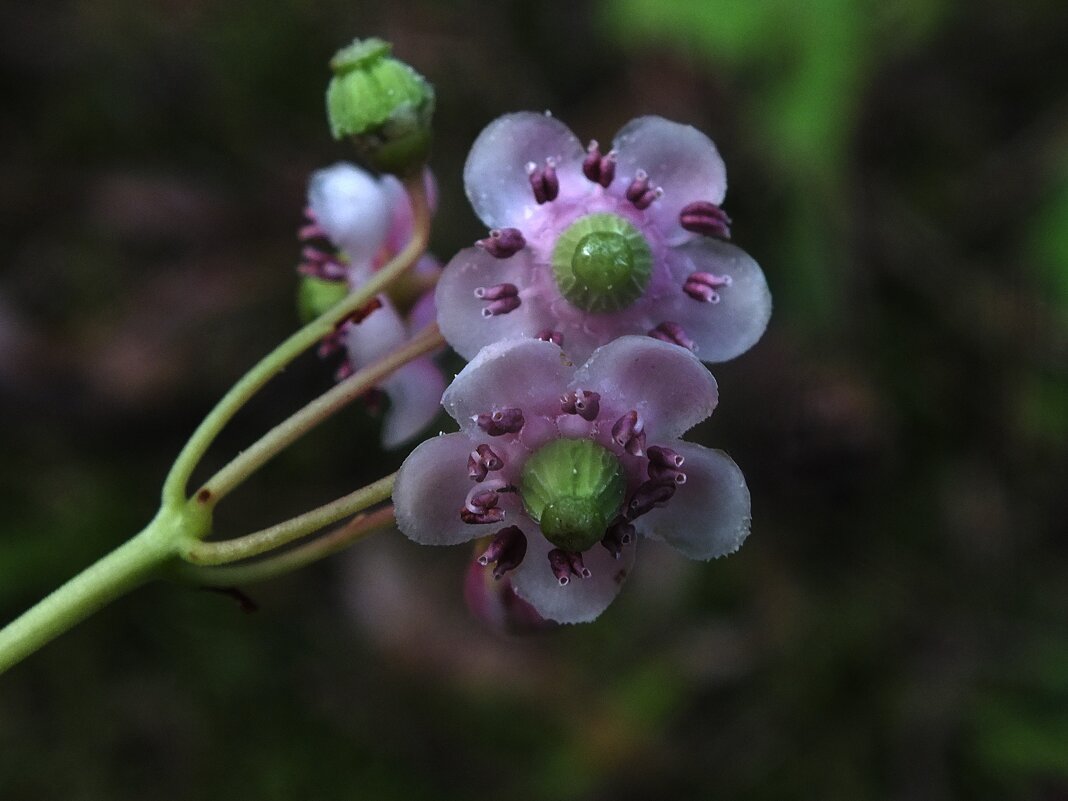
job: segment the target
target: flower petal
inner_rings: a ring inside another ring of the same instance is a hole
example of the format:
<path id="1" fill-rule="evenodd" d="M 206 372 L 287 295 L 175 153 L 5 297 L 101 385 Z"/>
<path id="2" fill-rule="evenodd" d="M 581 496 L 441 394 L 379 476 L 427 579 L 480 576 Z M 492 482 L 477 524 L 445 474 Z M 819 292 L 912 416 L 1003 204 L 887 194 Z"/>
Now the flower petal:
<path id="1" fill-rule="evenodd" d="M 445 387 L 445 380 L 439 368 L 428 358 L 420 358 L 401 367 L 381 383 L 381 387 L 390 398 L 390 407 L 383 420 L 382 440 L 383 446 L 388 449 L 394 448 L 413 438 L 428 426 L 437 416 L 441 408 L 441 397 Z"/>
<path id="2" fill-rule="evenodd" d="M 308 201 L 316 221 L 333 243 L 342 249 L 356 269 L 369 265 L 387 237 L 391 212 L 388 197 L 377 180 L 367 172 L 351 164 L 339 163 L 313 174 L 309 184 Z"/>
<path id="3" fill-rule="evenodd" d="M 624 336 L 597 349 L 586 364 L 577 371 L 569 388 L 595 391 L 600 394 L 602 409 L 620 414 L 634 408 L 643 416 L 650 445 L 660 439 L 677 437 L 711 414 L 718 401 L 717 385 L 714 378 L 695 356 L 684 348 L 646 336 Z"/>
<path id="4" fill-rule="evenodd" d="M 581 173 L 581 164 L 584 154 L 583 146 L 566 125 L 551 116 L 534 112 L 519 112 L 502 116 L 490 123 L 477 138 L 465 164 L 464 179 L 467 195 L 477 215 L 489 228 L 520 227 L 539 209 L 528 178 L 527 164 L 533 163 L 542 168 L 548 158 L 554 159 L 563 193 L 568 186 L 584 189 L 586 182 Z"/>
<path id="5" fill-rule="evenodd" d="M 529 252 L 522 251 L 507 259 L 496 259 L 480 248 L 468 248 L 457 253 L 443 271 L 435 292 L 439 326 L 446 340 L 462 357 L 472 359 L 483 346 L 506 339 L 532 336 L 545 327 L 537 301 L 524 294 L 524 287 L 531 286 L 533 269 Z M 488 302 L 475 297 L 475 288 L 496 286 L 505 283 L 514 284 L 520 291 L 520 306 L 506 314 L 484 317 L 482 313 Z"/>
<path id="6" fill-rule="evenodd" d="M 542 617 L 562 623 L 580 623 L 595 620 L 614 599 L 633 566 L 635 555 L 635 544 L 626 545 L 619 560 L 614 559 L 604 547 L 597 545 L 582 554 L 584 564 L 592 574 L 588 579 L 572 575 L 567 586 L 560 586 L 549 566 L 547 553 L 554 547 L 535 529 L 533 534 L 528 533 L 528 548 L 524 560 L 511 575 L 516 593 L 533 606 Z"/>
<path id="7" fill-rule="evenodd" d="M 348 352 L 350 362 L 355 369 L 359 369 L 389 354 L 407 340 L 408 334 L 403 321 L 389 299 L 384 293 L 376 296 L 382 306 L 372 312 L 359 323 L 347 325 L 344 332 L 345 345 Z"/>
<path id="8" fill-rule="evenodd" d="M 685 459 L 682 469 L 688 480 L 678 487 L 674 495 L 666 505 L 652 510 L 636 520 L 634 525 L 648 537 L 664 540 L 689 558 L 706 560 L 732 553 L 738 549 L 749 533 L 751 521 L 750 496 L 744 477 L 735 462 L 723 452 L 684 441 L 677 441 L 667 444 Z"/>
<path id="9" fill-rule="evenodd" d="M 467 460 L 474 446 L 470 438 L 462 433 L 442 434 L 423 442 L 406 458 L 397 475 L 393 493 L 398 528 L 409 538 L 420 544 L 437 545 L 458 544 L 489 533 L 487 526 L 467 524 L 461 521 L 459 514 L 472 484 L 467 471 Z"/>
<path id="10" fill-rule="evenodd" d="M 767 326 L 771 313 L 771 296 L 762 269 L 747 253 L 728 243 L 701 238 L 681 246 L 670 256 L 672 271 L 680 286 L 692 272 L 708 272 L 720 276 L 730 276 L 732 284 L 717 291 L 721 302 L 710 304 L 694 300 L 681 291 L 670 296 L 670 301 L 662 308 L 664 319 L 679 323 L 696 345 L 695 353 L 703 362 L 720 362 L 736 357 L 750 348 L 759 340 Z"/>
<path id="11" fill-rule="evenodd" d="M 678 217 L 683 207 L 695 201 L 708 201 L 719 205 L 726 193 L 726 172 L 724 163 L 712 141 L 704 134 L 691 126 L 670 121 L 657 116 L 644 116 L 631 121 L 616 134 L 613 145 L 617 153 L 616 183 L 625 189 L 638 170 L 645 170 L 652 185 L 661 187 L 664 193 L 649 209 L 648 213 L 655 219 L 668 242 L 684 241 L 693 235 L 681 228 Z"/>
<path id="12" fill-rule="evenodd" d="M 559 410 L 559 400 L 573 372 L 573 365 L 567 361 L 559 347 L 550 342 L 534 339 L 520 339 L 500 342 L 485 347 L 455 378 L 441 400 L 447 412 L 463 426 L 469 426 L 473 416 L 501 408 L 520 408 L 529 419 L 550 412 L 555 415 Z"/>

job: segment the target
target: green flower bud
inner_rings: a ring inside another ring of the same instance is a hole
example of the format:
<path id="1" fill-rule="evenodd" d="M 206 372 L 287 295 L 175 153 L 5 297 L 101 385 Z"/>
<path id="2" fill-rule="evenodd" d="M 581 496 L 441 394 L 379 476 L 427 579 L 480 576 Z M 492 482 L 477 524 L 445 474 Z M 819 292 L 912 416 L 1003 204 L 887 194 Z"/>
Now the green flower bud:
<path id="1" fill-rule="evenodd" d="M 309 276 L 303 276 L 298 288 L 297 301 L 298 314 L 302 322 L 306 323 L 317 318 L 344 298 L 348 293 L 348 287 L 345 281 L 331 281 Z"/>
<path id="2" fill-rule="evenodd" d="M 331 67 L 335 74 L 328 87 L 326 97 L 329 122 L 334 138 L 351 137 L 361 159 L 374 168 L 384 172 L 404 174 L 419 168 L 427 160 L 431 139 L 431 122 L 435 101 L 434 88 L 410 66 L 390 56 L 391 45 L 380 39 L 355 40 L 331 59 Z"/>
<path id="3" fill-rule="evenodd" d="M 642 296 L 648 284 L 652 267 L 652 255 L 648 244 L 638 229 L 619 216 L 608 213 L 598 213 L 579 218 L 559 237 L 553 251 L 552 261 L 555 280 L 562 295 L 574 306 L 593 313 L 616 311 L 629 306 Z"/>
<path id="4" fill-rule="evenodd" d="M 543 534 L 550 543 L 566 551 L 579 552 L 587 550 L 603 538 L 609 524 L 619 511 L 625 495 L 625 479 L 618 457 L 602 446 L 587 439 L 560 439 L 551 441 L 534 452 L 525 462 L 520 480 L 520 493 L 528 515 L 540 525 Z"/>

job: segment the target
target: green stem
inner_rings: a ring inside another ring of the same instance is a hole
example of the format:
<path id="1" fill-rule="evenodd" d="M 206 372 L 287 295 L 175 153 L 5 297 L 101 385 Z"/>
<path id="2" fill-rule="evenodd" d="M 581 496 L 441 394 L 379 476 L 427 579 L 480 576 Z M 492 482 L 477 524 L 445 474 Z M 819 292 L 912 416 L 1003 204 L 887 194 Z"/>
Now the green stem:
<path id="1" fill-rule="evenodd" d="M 176 556 L 181 539 L 203 536 L 207 519 L 165 508 L 138 534 L 67 582 L 28 610 L 0 631 L 0 674 L 5 671 L 110 602 L 158 575 L 166 562 Z"/>
<path id="2" fill-rule="evenodd" d="M 422 175 L 405 182 L 413 208 L 413 236 L 404 249 L 357 290 L 321 316 L 295 333 L 258 363 L 235 384 L 205 418 L 181 451 L 165 481 L 163 492 L 164 503 L 175 505 L 184 501 L 188 483 L 193 471 L 218 434 L 240 408 L 269 380 L 298 356 L 331 333 L 341 321 L 363 307 L 419 259 L 426 248 L 429 236 L 429 211 Z"/>
<path id="3" fill-rule="evenodd" d="M 395 521 L 394 508 L 389 506 L 358 517 L 341 527 L 321 537 L 283 553 L 249 564 L 214 567 L 202 567 L 184 562 L 175 565 L 175 575 L 184 580 L 206 587 L 229 587 L 242 586 L 289 573 L 344 549 L 354 542 L 377 530 L 392 525 Z"/>
<path id="4" fill-rule="evenodd" d="M 354 400 L 404 364 L 445 344 L 436 324 L 432 324 L 404 346 L 354 374 L 308 404 L 286 420 L 276 426 L 250 447 L 246 449 L 207 481 L 195 495 L 193 503 L 209 508 L 234 489 L 265 463 L 306 433 Z"/>
<path id="5" fill-rule="evenodd" d="M 233 539 L 213 542 L 196 541 L 188 543 L 180 555 L 187 561 L 201 565 L 218 565 L 253 557 L 275 549 L 316 531 L 347 516 L 363 510 L 390 497 L 395 478 L 393 474 L 323 506 L 266 529 Z"/>

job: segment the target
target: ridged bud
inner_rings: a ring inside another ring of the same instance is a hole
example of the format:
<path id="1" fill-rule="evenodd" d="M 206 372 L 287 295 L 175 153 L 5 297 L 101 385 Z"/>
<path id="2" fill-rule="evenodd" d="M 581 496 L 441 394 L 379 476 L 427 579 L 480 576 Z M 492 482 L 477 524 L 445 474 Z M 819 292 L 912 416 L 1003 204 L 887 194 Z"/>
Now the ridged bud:
<path id="1" fill-rule="evenodd" d="M 356 41 L 337 52 L 330 64 L 335 74 L 328 87 L 326 97 L 329 122 L 334 139 L 350 137 L 362 161 L 379 171 L 400 174 L 408 174 L 421 167 L 427 158 L 431 141 L 431 123 L 435 102 L 434 88 L 409 65 L 392 57 L 390 44 L 380 39 L 370 38 Z"/>

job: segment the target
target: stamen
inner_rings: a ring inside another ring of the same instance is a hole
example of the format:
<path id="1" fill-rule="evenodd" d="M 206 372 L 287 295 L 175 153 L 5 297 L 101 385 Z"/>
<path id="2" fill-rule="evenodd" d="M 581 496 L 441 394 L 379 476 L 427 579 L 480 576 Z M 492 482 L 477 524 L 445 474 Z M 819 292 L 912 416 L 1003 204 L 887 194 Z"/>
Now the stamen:
<path id="1" fill-rule="evenodd" d="M 561 332 L 545 329 L 538 332 L 535 339 L 551 342 L 556 345 L 562 347 L 563 340 L 563 336 Z"/>
<path id="2" fill-rule="evenodd" d="M 559 182 L 555 167 L 555 160 L 551 158 L 546 158 L 544 167 L 539 168 L 536 163 L 530 162 L 526 165 L 529 181 L 536 201 L 539 205 L 555 200 L 559 192 Z"/>
<path id="3" fill-rule="evenodd" d="M 342 320 L 335 326 L 335 330 L 338 330 L 347 323 L 351 323 L 357 325 L 362 322 L 374 312 L 381 308 L 383 304 L 381 300 L 376 296 L 362 307 L 356 310 Z"/>
<path id="4" fill-rule="evenodd" d="M 622 517 L 618 517 L 607 530 L 601 543 L 617 560 L 620 556 L 623 546 L 632 542 L 635 535 L 635 527 Z"/>
<path id="5" fill-rule="evenodd" d="M 705 272 L 694 272 L 686 280 L 683 287 L 683 291 L 692 298 L 701 302 L 712 303 L 719 303 L 721 298 L 717 290 L 731 285 L 732 279 L 730 275 L 718 276 Z"/>
<path id="6" fill-rule="evenodd" d="M 344 333 L 338 329 L 326 336 L 321 342 L 317 350 L 317 355 L 321 358 L 326 358 L 345 349 Z"/>
<path id="7" fill-rule="evenodd" d="M 672 449 L 662 446 L 650 446 L 647 451 L 647 455 L 651 464 L 655 464 L 659 466 L 677 469 L 681 468 L 685 462 L 685 458 Z"/>
<path id="8" fill-rule="evenodd" d="M 581 553 L 577 552 L 565 552 L 571 572 L 574 574 L 583 578 L 591 578 L 592 572 L 584 565 Z"/>
<path id="9" fill-rule="evenodd" d="M 476 287 L 473 294 L 477 299 L 490 301 L 482 310 L 483 317 L 490 317 L 509 313 L 521 305 L 521 301 L 518 295 L 518 289 L 513 283 L 504 283 L 488 287 Z"/>
<path id="10" fill-rule="evenodd" d="M 465 507 L 473 513 L 483 512 L 497 506 L 499 502 L 498 486 L 504 486 L 504 482 L 498 481 L 477 485 L 469 491 L 465 501 Z"/>
<path id="11" fill-rule="evenodd" d="M 500 470 L 504 464 L 500 456 L 493 451 L 488 444 L 481 444 L 469 455 L 468 464 L 468 474 L 475 482 L 482 482 L 489 472 Z"/>
<path id="12" fill-rule="evenodd" d="M 650 460 L 647 469 L 648 476 L 651 480 L 669 482 L 679 485 L 686 483 L 687 478 L 685 473 L 676 468 L 668 466 L 656 464 Z"/>
<path id="13" fill-rule="evenodd" d="M 481 566 L 488 566 L 491 561 L 496 563 L 493 573 L 494 579 L 499 579 L 507 572 L 517 567 L 522 561 L 525 556 L 527 548 L 527 541 L 523 532 L 517 526 L 509 526 L 498 531 L 484 553 L 476 559 Z"/>
<path id="14" fill-rule="evenodd" d="M 647 173 L 639 169 L 636 173 L 634 179 L 625 191 L 625 196 L 637 209 L 642 210 L 646 209 L 657 199 L 662 196 L 663 190 L 659 187 L 651 187 Z"/>
<path id="15" fill-rule="evenodd" d="M 525 247 L 526 242 L 521 231 L 515 228 L 491 229 L 488 237 L 477 241 L 475 245 L 482 248 L 495 258 L 504 259 L 510 257 Z"/>
<path id="16" fill-rule="evenodd" d="M 340 382 L 350 377 L 355 373 L 355 369 L 351 363 L 347 359 L 339 365 L 334 374 L 334 378 L 336 382 Z"/>
<path id="17" fill-rule="evenodd" d="M 469 524 L 489 524 L 501 522 L 505 516 L 505 510 L 499 507 L 492 507 L 482 512 L 474 513 L 465 507 L 462 507 L 459 512 L 462 522 Z"/>
<path id="18" fill-rule="evenodd" d="M 561 406 L 563 411 L 568 414 L 576 414 L 588 421 L 594 421 L 599 413 L 599 406 L 600 394 L 579 389 L 561 396 Z"/>
<path id="19" fill-rule="evenodd" d="M 582 167 L 584 175 L 591 181 L 600 185 L 605 188 L 609 187 L 614 179 L 616 166 L 616 151 L 611 151 L 602 157 L 597 140 L 591 140 L 587 150 L 587 155 L 584 159 Z"/>
<path id="20" fill-rule="evenodd" d="M 708 236 L 725 240 L 730 240 L 730 231 L 731 219 L 718 205 L 705 201 L 699 201 L 687 205 L 680 212 L 679 221 L 681 226 L 686 230 Z"/>
<path id="21" fill-rule="evenodd" d="M 610 431 L 614 441 L 632 455 L 637 456 L 643 455 L 645 443 L 644 423 L 641 419 L 636 410 L 631 410 L 617 420 Z"/>
<path id="22" fill-rule="evenodd" d="M 524 425 L 524 417 L 522 411 L 517 408 L 506 408 L 489 414 L 479 414 L 474 418 L 477 425 L 481 428 L 490 436 L 499 436 L 509 433 L 518 433 Z"/>
<path id="23" fill-rule="evenodd" d="M 676 490 L 676 484 L 672 482 L 664 482 L 650 479 L 639 486 L 629 504 L 625 515 L 629 520 L 633 520 L 659 506 L 665 505 L 672 497 Z"/>
<path id="24" fill-rule="evenodd" d="M 311 246 L 303 248 L 301 256 L 303 260 L 298 267 L 298 274 L 325 280 L 336 281 L 344 280 L 347 276 L 345 265 L 332 254 Z"/>
<path id="25" fill-rule="evenodd" d="M 567 555 L 562 549 L 554 548 L 547 554 L 550 568 L 556 578 L 561 586 L 566 586 L 570 580 L 571 566 Z"/>
<path id="26" fill-rule="evenodd" d="M 669 321 L 665 321 L 653 329 L 648 332 L 648 335 L 659 340 L 680 346 L 692 351 L 695 349 L 695 343 L 687 334 L 680 324 Z"/>

